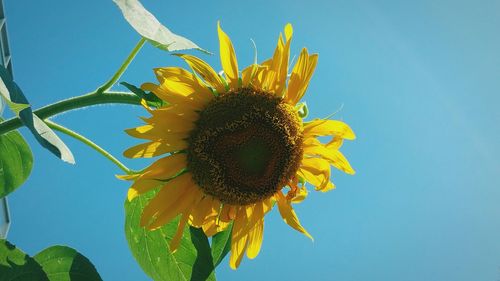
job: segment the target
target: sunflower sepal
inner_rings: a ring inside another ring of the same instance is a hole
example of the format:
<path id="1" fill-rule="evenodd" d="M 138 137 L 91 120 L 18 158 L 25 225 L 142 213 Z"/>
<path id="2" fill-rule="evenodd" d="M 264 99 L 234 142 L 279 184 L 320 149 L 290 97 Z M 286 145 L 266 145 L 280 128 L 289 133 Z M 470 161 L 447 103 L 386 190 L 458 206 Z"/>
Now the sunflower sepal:
<path id="1" fill-rule="evenodd" d="M 301 117 L 303 119 L 307 118 L 309 113 L 308 107 L 306 102 L 299 102 L 295 107 L 300 118 Z"/>
<path id="2" fill-rule="evenodd" d="M 127 88 L 129 90 L 140 98 L 145 101 L 148 106 L 151 106 L 155 108 L 160 108 L 167 105 L 168 103 L 164 101 L 154 94 L 154 93 L 150 92 L 146 93 L 145 91 L 138 87 L 132 84 L 125 82 L 120 82 L 120 84 Z"/>

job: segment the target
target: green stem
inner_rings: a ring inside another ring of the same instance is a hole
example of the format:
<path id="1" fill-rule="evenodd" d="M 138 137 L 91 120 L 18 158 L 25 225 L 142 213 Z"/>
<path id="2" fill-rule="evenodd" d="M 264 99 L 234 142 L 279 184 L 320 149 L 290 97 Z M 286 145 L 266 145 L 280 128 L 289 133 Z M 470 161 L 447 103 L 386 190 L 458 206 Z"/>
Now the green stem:
<path id="1" fill-rule="evenodd" d="M 72 137 L 82 142 L 92 148 L 111 161 L 127 174 L 131 174 L 135 172 L 128 168 L 115 157 L 105 150 L 90 140 L 79 134 L 67 128 L 49 120 L 44 120 L 45 123 L 51 128 Z"/>
<path id="2" fill-rule="evenodd" d="M 48 105 L 34 111 L 37 116 L 43 120 L 47 118 L 67 111 L 90 106 L 100 104 L 107 104 L 112 103 L 127 104 L 140 105 L 140 98 L 134 94 L 122 92 L 104 92 L 100 94 L 96 92 L 85 94 L 85 95 L 74 97 L 54 103 L 55 104 Z M 15 117 L 0 123 L 0 135 L 18 128 L 22 126 L 21 120 L 17 117 Z"/>
<path id="3" fill-rule="evenodd" d="M 100 93 L 99 94 L 103 93 L 111 88 L 122 75 L 126 70 L 131 62 L 135 57 L 144 44 L 145 44 L 146 40 L 143 36 L 139 42 L 138 42 L 134 48 L 120 67 L 110 80 L 96 90 L 96 93 Z"/>

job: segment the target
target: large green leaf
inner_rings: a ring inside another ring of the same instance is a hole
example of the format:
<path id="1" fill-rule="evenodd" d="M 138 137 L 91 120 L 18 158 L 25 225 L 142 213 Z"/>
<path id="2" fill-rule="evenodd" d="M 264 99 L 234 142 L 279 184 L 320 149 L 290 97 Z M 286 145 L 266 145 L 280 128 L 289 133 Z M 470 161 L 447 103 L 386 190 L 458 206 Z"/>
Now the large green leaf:
<path id="1" fill-rule="evenodd" d="M 31 151 L 28 145 L 18 131 L 12 131 L 2 135 L 0 135 L 0 198 L 3 197 L 17 189 L 29 176 L 32 168 L 33 159 Z M 2 117 L 0 121 L 3 121 Z"/>
<path id="2" fill-rule="evenodd" d="M 150 231 L 144 228 L 139 225 L 141 214 L 144 207 L 147 203 L 156 193 L 156 190 L 142 195 L 129 202 L 125 201 L 125 233 L 132 253 L 135 258 L 145 273 L 153 279 L 157 281 L 162 280 L 190 280 L 194 281 L 201 280 L 215 280 L 215 275 L 212 257 L 208 240 L 202 230 L 186 227 L 178 250 L 173 254 L 169 249 L 169 242 L 175 234 L 178 223 L 178 219 L 175 220 L 154 231 Z"/>
<path id="3" fill-rule="evenodd" d="M 146 10 L 138 0 L 113 0 L 119 7 L 128 23 L 143 37 L 147 40 L 154 46 L 160 49 L 168 51 L 173 51 L 189 49 L 197 49 L 206 52 L 194 43 L 188 39 L 173 33 L 156 19 L 150 12 Z"/>
<path id="4" fill-rule="evenodd" d="M 53 246 L 46 249 L 34 256 L 35 261 L 40 265 L 47 276 L 49 281 L 103 281 L 91 262 L 85 257 L 72 248 L 56 245 L 58 246 Z"/>
<path id="5" fill-rule="evenodd" d="M 47 277 L 42 268 L 35 260 L 5 240 L 0 240 L 0 281 L 48 281 Z"/>
<path id="6" fill-rule="evenodd" d="M 216 267 L 221 263 L 225 256 L 229 253 L 231 246 L 231 237 L 232 223 L 231 226 L 223 232 L 220 232 L 213 236 L 212 241 L 212 249 L 211 249 L 214 262 L 214 266 Z"/>
<path id="7" fill-rule="evenodd" d="M 46 249 L 39 253 L 33 258 L 23 252 L 7 241 L 2 239 L 0 242 L 0 281 L 103 281 L 90 261 L 74 249 L 64 246 L 53 246 Z"/>
<path id="8" fill-rule="evenodd" d="M 8 105 L 19 117 L 22 122 L 31 132 L 39 143 L 62 160 L 69 163 L 73 164 L 75 163 L 74 158 L 70 150 L 54 132 L 37 116 L 33 113 L 28 101 L 22 91 L 14 81 L 6 69 L 2 66 L 0 66 L 0 96 L 4 98 Z"/>

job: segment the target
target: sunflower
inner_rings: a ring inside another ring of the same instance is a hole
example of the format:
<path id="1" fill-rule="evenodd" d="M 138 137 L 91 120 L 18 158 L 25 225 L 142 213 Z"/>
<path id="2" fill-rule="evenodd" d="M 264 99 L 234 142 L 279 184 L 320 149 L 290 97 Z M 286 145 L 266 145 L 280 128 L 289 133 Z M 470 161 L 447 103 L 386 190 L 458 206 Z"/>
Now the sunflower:
<path id="1" fill-rule="evenodd" d="M 312 239 L 299 220 L 291 204 L 301 202 L 307 195 L 305 181 L 323 193 L 334 188 L 330 178 L 330 165 L 352 175 L 354 171 L 339 149 L 344 139 L 352 140 L 356 137 L 348 125 L 338 120 L 318 119 L 307 122 L 302 121 L 304 104 L 299 102 L 305 93 L 317 63 L 318 55 L 308 53 L 307 49 L 303 48 L 289 75 L 289 55 L 293 30 L 290 24 L 286 25 L 272 57 L 260 64 L 255 63 L 240 71 L 231 40 L 218 23 L 218 33 L 223 74 L 219 74 L 204 61 L 192 55 L 178 54 L 194 72 L 178 67 L 158 68 L 154 70 L 159 83 L 146 83 L 141 86 L 143 90 L 151 92 L 166 102 L 166 106 L 151 109 L 143 100 L 144 106 L 152 117 L 143 118 L 146 124 L 126 131 L 129 135 L 148 141 L 125 150 L 124 155 L 131 158 L 147 158 L 167 154 L 139 173 L 121 178 L 134 181 L 128 192 L 128 200 L 160 186 L 159 191 L 144 209 L 141 218 L 141 225 L 153 231 L 179 216 L 178 231 L 170 243 L 170 250 L 176 251 L 186 224 L 202 229 L 210 237 L 232 225 L 230 265 L 234 270 L 238 267 L 245 253 L 251 260 L 259 254 L 263 238 L 264 217 L 276 204 L 285 223 Z M 331 140 L 323 144 L 317 137 L 330 136 Z"/>

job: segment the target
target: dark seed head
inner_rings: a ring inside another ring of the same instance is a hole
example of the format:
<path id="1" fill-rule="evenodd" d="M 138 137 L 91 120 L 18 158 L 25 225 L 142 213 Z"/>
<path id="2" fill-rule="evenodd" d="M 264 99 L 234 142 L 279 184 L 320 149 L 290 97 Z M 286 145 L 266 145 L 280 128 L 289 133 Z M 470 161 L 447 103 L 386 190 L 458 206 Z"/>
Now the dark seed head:
<path id="1" fill-rule="evenodd" d="M 235 90 L 215 98 L 200 114 L 195 126 L 188 139 L 189 146 L 187 151 L 188 167 L 192 174 L 194 179 L 204 192 L 217 198 L 222 202 L 228 204 L 246 205 L 260 201 L 272 195 L 286 185 L 295 174 L 299 166 L 302 155 L 302 122 L 293 107 L 283 102 L 281 98 L 249 88 Z"/>

